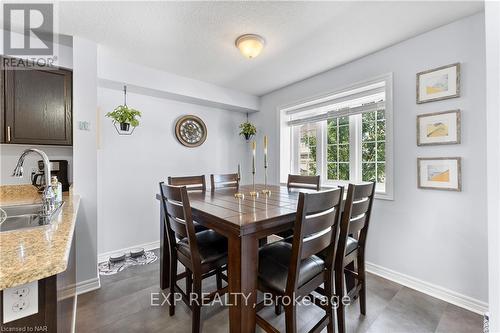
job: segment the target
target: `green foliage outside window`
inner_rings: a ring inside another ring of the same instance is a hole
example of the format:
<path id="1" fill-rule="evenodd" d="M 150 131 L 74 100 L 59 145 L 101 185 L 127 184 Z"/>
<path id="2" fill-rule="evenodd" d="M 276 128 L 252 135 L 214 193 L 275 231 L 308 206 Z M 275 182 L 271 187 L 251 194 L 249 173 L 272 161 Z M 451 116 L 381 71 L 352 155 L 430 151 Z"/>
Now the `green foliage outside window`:
<path id="1" fill-rule="evenodd" d="M 362 114 L 362 177 L 363 181 L 375 181 L 378 183 L 385 183 L 385 114 L 384 110 Z"/>
<path id="2" fill-rule="evenodd" d="M 349 142 L 350 136 L 349 117 L 342 117 L 335 119 L 329 119 L 327 122 L 327 176 L 328 180 L 350 180 L 350 147 Z"/>

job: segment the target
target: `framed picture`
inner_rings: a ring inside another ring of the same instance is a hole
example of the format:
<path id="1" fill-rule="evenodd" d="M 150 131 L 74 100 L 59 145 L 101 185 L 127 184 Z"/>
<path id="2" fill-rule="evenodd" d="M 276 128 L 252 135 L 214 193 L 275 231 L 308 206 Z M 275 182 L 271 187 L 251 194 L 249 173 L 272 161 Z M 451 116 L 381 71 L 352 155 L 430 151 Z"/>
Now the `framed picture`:
<path id="1" fill-rule="evenodd" d="M 418 73 L 417 74 L 417 96 L 416 100 L 417 104 L 446 99 L 460 97 L 460 63 L 453 64 L 441 67 Z"/>
<path id="2" fill-rule="evenodd" d="M 449 111 L 418 115 L 417 118 L 417 146 L 432 145 L 457 144 L 461 142 L 461 115 L 460 110 L 451 110 Z"/>
<path id="3" fill-rule="evenodd" d="M 443 158 L 417 158 L 418 180 L 418 188 L 425 189 L 432 189 L 456 191 L 461 191 L 461 157 L 445 157 Z"/>

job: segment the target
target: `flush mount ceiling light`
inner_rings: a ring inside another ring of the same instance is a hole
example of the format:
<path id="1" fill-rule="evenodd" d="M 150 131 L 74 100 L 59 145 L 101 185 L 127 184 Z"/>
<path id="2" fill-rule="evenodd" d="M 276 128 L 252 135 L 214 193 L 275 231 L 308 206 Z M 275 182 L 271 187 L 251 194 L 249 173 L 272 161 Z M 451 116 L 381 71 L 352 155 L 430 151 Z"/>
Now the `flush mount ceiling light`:
<path id="1" fill-rule="evenodd" d="M 239 49 L 242 55 L 250 59 L 257 57 L 261 52 L 264 47 L 265 43 L 264 38 L 258 35 L 254 34 L 246 34 L 238 37 L 235 42 L 236 47 Z"/>

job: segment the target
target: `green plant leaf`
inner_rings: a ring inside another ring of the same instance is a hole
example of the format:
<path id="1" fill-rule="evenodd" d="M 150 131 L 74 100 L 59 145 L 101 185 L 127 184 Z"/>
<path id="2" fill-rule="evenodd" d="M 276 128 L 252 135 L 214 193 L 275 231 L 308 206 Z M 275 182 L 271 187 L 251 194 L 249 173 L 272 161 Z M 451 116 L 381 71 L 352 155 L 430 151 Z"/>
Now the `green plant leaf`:
<path id="1" fill-rule="evenodd" d="M 123 105 L 119 105 L 111 112 L 109 112 L 105 115 L 119 123 L 127 123 L 131 124 L 131 126 L 135 127 L 139 125 L 139 121 L 137 118 L 142 116 L 141 112 L 133 108 Z"/>

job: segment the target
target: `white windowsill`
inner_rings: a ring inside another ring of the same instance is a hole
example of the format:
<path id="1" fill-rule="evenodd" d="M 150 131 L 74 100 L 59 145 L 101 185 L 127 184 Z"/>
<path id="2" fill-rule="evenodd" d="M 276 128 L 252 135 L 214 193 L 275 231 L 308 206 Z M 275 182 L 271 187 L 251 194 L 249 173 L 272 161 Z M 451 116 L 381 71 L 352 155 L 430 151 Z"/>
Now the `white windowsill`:
<path id="1" fill-rule="evenodd" d="M 394 199 L 393 195 L 381 192 L 375 192 L 375 199 L 382 200 L 390 201 L 394 201 Z M 343 182 L 345 183 L 341 183 L 335 184 L 331 183 L 321 184 L 321 187 L 330 188 L 336 188 L 339 186 L 346 186 L 350 183 L 348 182 Z M 288 186 L 287 185 L 286 183 L 280 183 L 280 185 L 284 186 Z"/>

